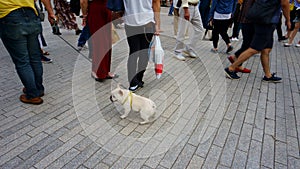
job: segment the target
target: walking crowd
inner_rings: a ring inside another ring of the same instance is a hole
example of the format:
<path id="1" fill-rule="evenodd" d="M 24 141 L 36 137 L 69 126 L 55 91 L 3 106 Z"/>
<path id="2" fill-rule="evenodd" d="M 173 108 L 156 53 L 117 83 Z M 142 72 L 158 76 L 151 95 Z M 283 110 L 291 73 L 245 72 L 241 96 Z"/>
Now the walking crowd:
<path id="1" fill-rule="evenodd" d="M 11 57 L 21 81 L 24 86 L 20 101 L 31 104 L 43 104 L 44 89 L 43 82 L 43 71 L 42 62 L 51 64 L 52 60 L 44 56 L 51 54 L 43 49 L 47 44 L 42 32 L 41 20 L 43 20 L 43 8 L 48 12 L 48 19 L 54 35 L 61 35 L 60 28 L 75 30 L 75 35 L 79 35 L 77 45 L 79 51 L 88 48 L 92 61 L 91 77 L 97 81 L 102 82 L 108 79 L 118 78 L 119 76 L 111 71 L 112 46 L 113 42 L 112 35 L 114 27 L 125 29 L 129 50 L 127 66 L 129 89 L 133 92 L 144 86 L 143 78 L 148 64 L 148 54 L 147 50 L 153 36 L 159 36 L 161 32 L 160 25 L 160 16 L 161 0 L 119 0 L 121 9 L 115 10 L 108 8 L 109 0 L 73 0 L 69 2 L 65 0 L 40 0 L 36 3 L 32 0 L 8 0 L 0 2 L 0 37 Z M 300 41 L 296 43 L 294 39 L 300 28 L 300 0 L 170 0 L 169 16 L 173 17 L 174 35 L 176 39 L 174 46 L 174 58 L 183 61 L 188 57 L 197 58 L 197 42 L 207 39 L 212 41 L 211 53 L 219 53 L 219 38 L 221 37 L 227 47 L 225 52 L 230 55 L 227 59 L 232 63 L 224 70 L 226 76 L 231 79 L 240 79 L 238 73 L 251 73 L 250 69 L 243 67 L 242 63 L 254 55 L 259 53 L 264 73 L 263 81 L 272 82 L 281 82 L 282 79 L 270 71 L 270 55 L 273 45 L 275 28 L 278 35 L 278 41 L 283 42 L 283 47 L 300 47 Z M 234 48 L 231 42 L 242 40 L 242 46 L 231 55 Z M 191 36 L 188 31 L 190 23 L 193 30 Z M 84 27 L 81 31 L 78 25 L 80 24 Z M 287 33 L 283 35 L 282 26 Z M 75 21 L 81 17 L 81 23 Z M 227 31 L 232 27 L 232 32 Z M 227 32 L 231 33 L 230 37 Z"/>

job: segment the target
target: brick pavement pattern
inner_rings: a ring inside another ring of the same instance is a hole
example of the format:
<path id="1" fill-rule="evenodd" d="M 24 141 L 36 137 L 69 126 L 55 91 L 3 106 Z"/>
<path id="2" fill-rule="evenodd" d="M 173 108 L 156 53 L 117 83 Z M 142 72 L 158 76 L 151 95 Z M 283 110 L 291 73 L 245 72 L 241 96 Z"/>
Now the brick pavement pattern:
<path id="1" fill-rule="evenodd" d="M 160 116 L 155 122 L 144 125 L 137 124 L 142 120 L 133 111 L 125 120 L 119 117 L 122 112 L 122 107 L 109 101 L 110 91 L 116 87 L 117 83 L 121 83 L 123 87 L 128 87 L 126 66 L 128 51 L 124 30 L 117 30 L 122 39 L 113 46 L 112 70 L 119 74 L 120 78 L 113 80 L 108 80 L 102 83 L 96 82 L 90 77 L 91 63 L 86 50 L 79 53 L 75 50 L 77 39 L 73 31 L 61 30 L 63 35 L 57 36 L 51 34 L 49 24 L 44 22 L 44 32 L 48 45 L 49 56 L 55 62 L 51 64 L 44 64 L 44 84 L 46 89 L 44 98 L 44 104 L 36 106 L 21 103 L 18 99 L 23 87 L 15 72 L 14 66 L 2 43 L 0 45 L 0 168 L 33 168 L 61 168 L 68 169 L 73 168 L 160 169 L 238 168 L 275 168 L 281 169 L 285 168 L 294 169 L 299 168 L 300 164 L 299 138 L 300 134 L 300 60 L 300 48 L 293 47 L 284 48 L 282 43 L 278 42 L 275 34 L 274 48 L 270 56 L 271 69 L 283 78 L 283 82 L 277 84 L 261 82 L 263 74 L 258 55 L 251 58 L 245 63 L 245 67 L 253 69 L 250 74 L 242 74 L 240 80 L 232 80 L 226 79 L 223 70 L 228 63 L 225 45 L 220 40 L 219 54 L 210 53 L 212 42 L 206 41 L 199 41 L 198 58 L 194 59 L 188 58 L 185 62 L 177 60 L 173 57 L 173 49 L 175 45 L 172 29 L 172 17 L 162 14 L 162 27 L 165 32 L 161 36 L 162 44 L 165 51 L 165 66 L 162 78 L 158 80 L 155 77 L 153 64 L 149 64 L 145 77 L 145 86 L 136 93 L 151 98 L 157 105 L 157 112 Z M 232 43 L 235 49 L 239 48 L 241 41 Z M 300 39 L 299 33 L 295 39 L 297 43 Z"/>

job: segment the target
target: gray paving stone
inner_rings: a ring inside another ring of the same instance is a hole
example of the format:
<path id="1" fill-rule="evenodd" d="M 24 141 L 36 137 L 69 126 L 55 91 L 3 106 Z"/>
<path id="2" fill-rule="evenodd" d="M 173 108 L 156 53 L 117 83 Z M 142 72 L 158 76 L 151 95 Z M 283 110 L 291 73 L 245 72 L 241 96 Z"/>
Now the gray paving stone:
<path id="1" fill-rule="evenodd" d="M 37 168 L 44 168 L 51 164 L 53 162 L 61 156 L 67 152 L 74 146 L 80 142 L 83 138 L 83 136 L 79 135 L 77 135 L 71 139 L 63 145 L 50 154 L 44 158 L 38 163 L 34 165 Z"/>
<path id="2" fill-rule="evenodd" d="M 275 162 L 275 169 L 287 169 L 287 165 L 285 165 Z"/>
<path id="3" fill-rule="evenodd" d="M 197 148 L 189 144 L 186 144 L 186 145 L 182 151 L 179 155 L 177 159 L 172 167 L 172 168 L 176 169 L 187 168 L 188 165 L 191 160 L 196 149 Z"/>
<path id="4" fill-rule="evenodd" d="M 265 126 L 264 133 L 270 135 L 274 136 L 275 134 L 275 120 L 270 119 L 266 118 L 265 121 Z"/>
<path id="5" fill-rule="evenodd" d="M 221 148 L 214 145 L 211 146 L 213 147 L 211 147 L 206 159 L 202 167 L 204 169 L 216 168 L 218 164 L 219 158 L 221 154 L 222 149 Z"/>
<path id="6" fill-rule="evenodd" d="M 245 122 L 244 120 L 245 123 L 254 124 L 255 116 L 256 113 L 254 109 L 254 111 L 252 110 L 248 110 L 246 111 Z"/>
<path id="7" fill-rule="evenodd" d="M 80 166 L 82 164 L 88 159 L 97 151 L 99 150 L 99 146 L 95 144 L 92 144 L 84 150 L 82 151 L 74 158 L 63 167 L 63 169 L 76 168 Z"/>
<path id="8" fill-rule="evenodd" d="M 235 156 L 233 160 L 232 167 L 232 169 L 237 169 L 246 168 L 247 157 L 247 153 L 243 152 L 239 150 L 237 150 L 235 154 Z"/>
<path id="9" fill-rule="evenodd" d="M 213 142 L 213 140 L 215 136 L 216 132 L 215 128 L 213 128 L 209 127 L 206 132 L 204 136 L 203 137 L 202 139 L 201 137 L 201 141 L 196 151 L 196 155 L 200 156 L 201 157 L 206 158 L 206 157 Z"/>
<path id="10" fill-rule="evenodd" d="M 200 157 L 196 155 L 193 155 L 193 156 L 188 166 L 187 165 L 187 169 L 195 169 L 199 168 L 203 165 L 204 161 L 204 158 Z"/>
<path id="11" fill-rule="evenodd" d="M 292 157 L 288 157 L 288 168 L 291 169 L 295 169 L 299 168 L 300 164 L 300 160 L 296 158 Z"/>
<path id="12" fill-rule="evenodd" d="M 152 168 L 156 168 L 157 167 L 164 156 L 166 154 L 162 154 L 154 156 L 153 156 L 147 159 L 147 162 L 146 160 L 145 165 L 151 167 Z"/>
<path id="13" fill-rule="evenodd" d="M 1 169 L 11 169 L 16 167 L 22 163 L 25 162 L 21 159 L 22 158 L 16 157 L 12 159 L 4 164 L 5 165 L 0 166 Z"/>
<path id="14" fill-rule="evenodd" d="M 261 157 L 262 145 L 262 143 L 254 140 L 251 140 L 250 149 L 249 148 L 249 153 L 247 161 L 247 168 L 253 168 L 251 167 L 257 168 L 258 165 L 259 167 Z"/>
<path id="15" fill-rule="evenodd" d="M 95 165 L 95 169 L 109 169 L 109 166 L 103 163 L 99 163 L 96 167 Z"/>
<path id="16" fill-rule="evenodd" d="M 296 120 L 295 116 L 294 114 L 286 113 L 286 135 L 289 136 L 293 137 L 297 137 L 297 129 L 295 120 Z"/>
<path id="17" fill-rule="evenodd" d="M 238 143 L 238 149 L 244 151 L 244 152 L 248 152 L 250 144 L 252 132 L 252 127 L 253 129 L 252 125 L 250 125 L 246 123 L 244 123 L 241 133 Z"/>
<path id="18" fill-rule="evenodd" d="M 22 136 L 33 129 L 34 127 L 30 125 L 27 126 L 11 135 L 4 138 L 0 140 L 0 145 L 1 147 L 9 143 L 10 143 L 15 140 Z"/>
<path id="19" fill-rule="evenodd" d="M 287 144 L 279 141 L 276 141 L 275 144 L 275 165 L 276 167 L 276 162 L 287 165 Z"/>
<path id="20" fill-rule="evenodd" d="M 276 118 L 276 126 L 275 131 L 276 129 L 276 136 L 275 134 L 276 140 L 279 140 L 283 142 L 286 142 L 287 137 L 286 134 L 286 123 L 285 119 L 277 117 Z"/>
<path id="21" fill-rule="evenodd" d="M 238 111 L 236 114 L 236 115 L 232 123 L 232 125 L 230 131 L 231 132 L 235 134 L 240 134 L 242 127 L 243 122 L 245 117 L 245 113 L 241 112 Z"/>
<path id="22" fill-rule="evenodd" d="M 129 164 L 126 168 L 127 169 L 132 169 L 141 168 L 148 167 L 149 169 L 149 167 L 144 165 L 144 164 L 147 159 L 143 158 L 134 158 Z"/>
<path id="23" fill-rule="evenodd" d="M 274 166 L 275 156 L 274 151 L 275 153 L 275 142 L 274 137 L 273 137 L 269 135 L 265 134 L 264 136 L 263 145 L 261 161 L 261 165 L 265 166 L 266 167 L 273 168 Z"/>
<path id="24" fill-rule="evenodd" d="M 264 129 L 265 115 L 265 109 L 258 108 L 256 113 L 255 122 L 255 127 L 260 129 Z"/>
<path id="25" fill-rule="evenodd" d="M 119 156 L 115 154 L 110 153 L 101 161 L 104 163 L 110 166 L 114 165 L 115 162 L 119 160 L 120 156 Z"/>
<path id="26" fill-rule="evenodd" d="M 98 163 L 106 157 L 109 153 L 109 152 L 104 149 L 100 148 L 102 149 L 100 149 L 94 154 L 85 162 L 84 161 L 84 166 L 88 167 L 89 168 L 94 168 L 97 163 Z"/>
<path id="27" fill-rule="evenodd" d="M 234 134 L 231 134 L 231 132 L 228 136 L 227 140 L 222 153 L 220 159 L 220 164 L 224 166 L 230 167 L 232 163 L 237 146 L 238 140 L 238 136 Z"/>
<path id="28" fill-rule="evenodd" d="M 228 120 L 224 119 L 222 122 L 221 126 L 220 127 L 214 140 L 214 144 L 219 146 L 222 147 L 225 145 L 225 142 L 229 133 L 229 132 L 232 122 Z"/>
<path id="29" fill-rule="evenodd" d="M 258 141 L 262 142 L 263 138 L 263 130 L 262 129 L 254 128 L 253 127 L 252 139 Z"/>
<path id="30" fill-rule="evenodd" d="M 299 146 L 299 140 L 296 138 L 292 137 L 288 137 L 287 140 L 287 148 L 288 156 L 299 157 L 299 151 L 300 153 L 299 149 L 300 151 Z"/>
<path id="31" fill-rule="evenodd" d="M 25 162 L 16 167 L 16 169 L 19 169 L 28 168 L 32 166 L 38 162 L 43 158 L 48 155 L 48 154 L 52 152 L 63 144 L 64 143 L 58 140 L 55 140 L 52 142 L 47 146 L 39 151 L 35 154 L 30 157 L 31 158 L 26 159 L 26 161 L 23 161 Z"/>
<path id="32" fill-rule="evenodd" d="M 59 157 L 58 158 L 58 159 L 53 162 L 47 167 L 45 167 L 49 169 L 56 168 L 61 168 L 67 163 L 70 161 L 81 152 L 73 148 L 71 149 L 67 152 L 61 156 Z"/>

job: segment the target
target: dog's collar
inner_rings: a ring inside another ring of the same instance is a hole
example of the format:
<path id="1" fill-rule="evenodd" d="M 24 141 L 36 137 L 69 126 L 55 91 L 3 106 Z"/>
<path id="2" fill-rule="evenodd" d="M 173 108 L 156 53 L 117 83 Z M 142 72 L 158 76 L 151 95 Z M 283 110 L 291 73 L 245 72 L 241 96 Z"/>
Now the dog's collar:
<path id="1" fill-rule="evenodd" d="M 122 104 L 123 105 L 126 103 L 130 96 L 130 106 L 132 109 L 132 93 L 131 90 L 125 99 Z"/>

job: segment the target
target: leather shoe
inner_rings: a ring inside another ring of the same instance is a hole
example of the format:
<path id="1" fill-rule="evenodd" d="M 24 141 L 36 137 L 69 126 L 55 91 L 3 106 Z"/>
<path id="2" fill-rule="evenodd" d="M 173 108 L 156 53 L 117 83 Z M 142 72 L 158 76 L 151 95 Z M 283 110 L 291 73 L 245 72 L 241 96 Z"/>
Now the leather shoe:
<path id="1" fill-rule="evenodd" d="M 20 97 L 20 101 L 24 103 L 38 105 L 43 103 L 43 100 L 39 97 L 37 97 L 29 99 L 26 97 L 26 94 L 22 94 Z"/>

